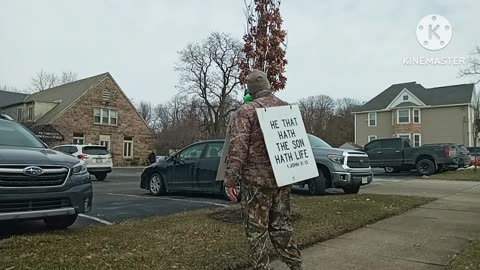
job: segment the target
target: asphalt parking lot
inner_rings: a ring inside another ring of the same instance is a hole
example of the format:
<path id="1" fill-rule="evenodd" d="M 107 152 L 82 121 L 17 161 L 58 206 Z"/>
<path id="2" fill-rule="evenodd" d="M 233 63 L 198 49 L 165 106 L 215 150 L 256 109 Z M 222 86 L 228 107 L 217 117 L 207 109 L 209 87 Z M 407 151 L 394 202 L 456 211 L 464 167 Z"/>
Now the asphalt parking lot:
<path id="1" fill-rule="evenodd" d="M 233 204 L 219 196 L 211 195 L 187 194 L 172 194 L 168 196 L 155 197 L 148 194 L 148 191 L 139 188 L 141 169 L 115 169 L 103 182 L 97 181 L 93 178 L 94 191 L 93 210 L 89 213 L 80 216 L 70 230 L 78 230 L 90 225 L 107 225 L 116 223 L 131 219 L 140 219 L 153 216 L 161 216 L 200 209 L 224 207 Z M 27 221 L 21 222 L 0 224 L 0 239 L 16 235 L 44 232 L 46 231 L 45 224 L 41 221 Z M 412 180 L 419 177 L 413 172 L 406 172 L 398 174 L 386 174 L 383 170 L 375 169 L 375 173 L 374 182 L 363 188 L 367 188 L 370 186 L 381 185 L 403 181 Z M 298 191 L 292 196 L 303 196 L 306 192 Z M 341 190 L 329 190 L 329 192 L 334 194 L 343 193 Z"/>

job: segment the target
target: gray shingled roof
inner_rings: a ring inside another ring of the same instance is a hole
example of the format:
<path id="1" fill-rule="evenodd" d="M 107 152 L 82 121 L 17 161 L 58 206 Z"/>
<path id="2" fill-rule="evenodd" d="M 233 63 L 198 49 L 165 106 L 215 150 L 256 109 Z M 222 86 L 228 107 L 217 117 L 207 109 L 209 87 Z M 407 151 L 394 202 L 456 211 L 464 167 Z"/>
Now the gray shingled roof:
<path id="1" fill-rule="evenodd" d="M 394 84 L 362 106 L 355 110 L 358 112 L 382 110 L 388 108 L 387 107 L 398 95 L 405 88 L 418 98 L 428 106 L 436 106 L 458 104 L 467 104 L 471 102 L 475 89 L 474 84 L 469 84 L 455 85 L 443 87 L 432 88 L 426 89 L 422 85 L 415 82 L 407 82 L 409 83 Z"/>
<path id="2" fill-rule="evenodd" d="M 5 107 L 18 103 L 22 102 L 26 97 L 27 99 L 28 94 L 20 93 L 5 91 L 0 91 L 0 108 Z"/>
<path id="3" fill-rule="evenodd" d="M 35 122 L 34 126 L 38 126 L 47 124 L 55 117 L 65 109 L 67 108 L 76 100 L 91 88 L 106 77 L 109 73 L 105 73 L 80 80 L 70 83 L 62 85 L 52 88 L 30 95 L 25 101 L 26 102 L 36 101 L 53 102 L 59 102 L 59 104 L 49 111 L 39 119 Z"/>

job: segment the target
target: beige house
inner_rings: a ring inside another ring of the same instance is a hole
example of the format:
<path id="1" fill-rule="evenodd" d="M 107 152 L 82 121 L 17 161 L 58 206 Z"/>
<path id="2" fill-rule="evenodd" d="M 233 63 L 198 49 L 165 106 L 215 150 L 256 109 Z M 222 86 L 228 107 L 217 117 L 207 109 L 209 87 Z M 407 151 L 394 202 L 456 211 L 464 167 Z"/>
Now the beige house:
<path id="1" fill-rule="evenodd" d="M 48 89 L 31 95 L 21 95 L 10 93 L 0 92 L 0 100 L 7 100 L 0 107 L 0 111 L 9 115 L 29 128 L 51 147 L 62 144 L 94 144 L 106 146 L 112 153 L 115 165 L 124 165 L 144 163 L 147 156 L 155 146 L 155 139 L 153 133 L 134 106 L 110 74 L 105 73 Z"/>
<path id="2" fill-rule="evenodd" d="M 355 111 L 355 142 L 363 146 L 370 141 L 375 139 L 397 137 L 409 138 L 414 146 L 433 143 L 455 143 L 462 144 L 468 147 L 474 145 L 474 131 L 476 102 L 477 98 L 474 84 L 467 84 L 433 88 L 426 88 L 415 82 L 396 84 L 391 86 Z"/>

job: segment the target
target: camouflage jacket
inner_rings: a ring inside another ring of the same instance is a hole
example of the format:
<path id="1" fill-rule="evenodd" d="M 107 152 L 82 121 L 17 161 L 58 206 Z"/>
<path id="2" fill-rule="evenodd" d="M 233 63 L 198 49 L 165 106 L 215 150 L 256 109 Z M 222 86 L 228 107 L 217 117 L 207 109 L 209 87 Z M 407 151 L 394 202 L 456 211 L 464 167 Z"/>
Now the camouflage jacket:
<path id="1" fill-rule="evenodd" d="M 262 91 L 256 94 L 254 101 L 243 105 L 237 110 L 231 129 L 230 145 L 226 163 L 225 182 L 225 186 L 230 187 L 234 186 L 241 180 L 249 184 L 266 188 L 277 188 L 277 186 L 265 143 L 256 111 L 257 108 L 282 106 L 288 104 L 275 96 L 271 91 Z"/>

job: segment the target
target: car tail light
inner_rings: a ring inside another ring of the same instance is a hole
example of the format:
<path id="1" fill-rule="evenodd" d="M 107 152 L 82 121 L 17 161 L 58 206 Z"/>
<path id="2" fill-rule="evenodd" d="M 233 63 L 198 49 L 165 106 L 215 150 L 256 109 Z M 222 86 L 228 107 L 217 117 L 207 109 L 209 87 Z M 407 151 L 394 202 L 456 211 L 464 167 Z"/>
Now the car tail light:
<path id="1" fill-rule="evenodd" d="M 81 154 L 77 156 L 79 159 L 83 160 L 87 160 L 88 159 L 88 155 L 85 154 Z"/>
<path id="2" fill-rule="evenodd" d="M 451 158 L 451 154 L 450 151 L 451 153 L 451 148 L 450 147 L 446 147 L 445 150 L 445 154 L 447 158 Z"/>

